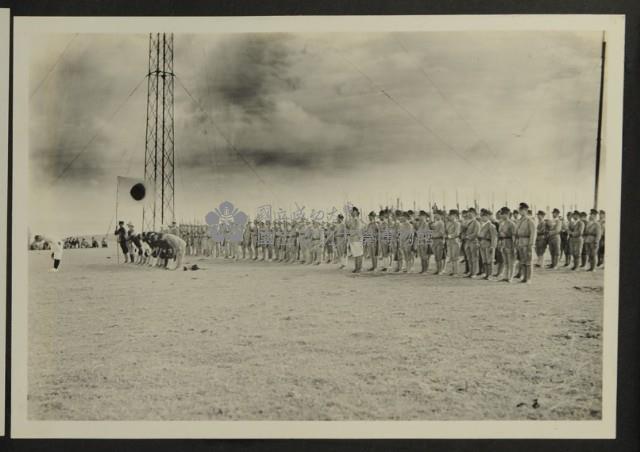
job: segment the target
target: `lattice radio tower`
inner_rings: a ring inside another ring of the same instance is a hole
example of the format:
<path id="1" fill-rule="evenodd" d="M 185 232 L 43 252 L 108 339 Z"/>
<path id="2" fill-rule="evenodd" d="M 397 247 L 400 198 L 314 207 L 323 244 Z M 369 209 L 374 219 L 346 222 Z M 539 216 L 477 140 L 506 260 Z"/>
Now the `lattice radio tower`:
<path id="1" fill-rule="evenodd" d="M 154 191 L 153 201 L 148 203 L 143 210 L 143 231 L 157 231 L 162 226 L 175 220 L 174 175 L 174 109 L 173 34 L 153 33 L 149 36 L 149 68 L 147 76 L 148 82 L 145 152 L 145 171 L 144 175 L 147 186 Z"/>

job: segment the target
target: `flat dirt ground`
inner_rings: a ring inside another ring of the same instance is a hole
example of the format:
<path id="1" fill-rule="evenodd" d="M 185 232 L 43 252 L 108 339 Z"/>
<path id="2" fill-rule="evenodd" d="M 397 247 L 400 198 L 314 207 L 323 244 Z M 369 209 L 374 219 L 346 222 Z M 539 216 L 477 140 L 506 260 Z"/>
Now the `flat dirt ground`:
<path id="1" fill-rule="evenodd" d="M 319 266 L 187 258 L 205 269 L 198 271 L 168 271 L 116 263 L 115 250 L 66 250 L 60 273 L 46 273 L 51 261 L 48 252 L 30 252 L 29 310 L 29 418 L 43 420 L 406 420 L 579 419 L 601 418 L 603 272 L 538 271 L 529 285 L 414 274 L 353 274 L 329 264 Z"/>

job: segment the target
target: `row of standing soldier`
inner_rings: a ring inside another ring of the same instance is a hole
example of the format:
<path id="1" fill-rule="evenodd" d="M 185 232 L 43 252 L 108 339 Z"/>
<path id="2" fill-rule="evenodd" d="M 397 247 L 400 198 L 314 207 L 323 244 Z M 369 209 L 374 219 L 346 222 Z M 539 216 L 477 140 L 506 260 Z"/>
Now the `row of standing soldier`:
<path id="1" fill-rule="evenodd" d="M 370 212 L 367 224 L 361 220 L 359 210 L 353 207 L 347 220 L 340 214 L 335 223 L 304 219 L 290 221 L 255 220 L 234 233 L 232 225 L 227 225 L 218 240 L 212 240 L 206 226 L 176 226 L 178 234 L 187 242 L 187 254 L 284 262 L 294 262 L 319 265 L 322 261 L 338 263 L 342 269 L 347 265 L 347 255 L 351 254 L 355 261 L 354 273 L 362 271 L 362 261 L 364 256 L 372 262 L 369 271 L 412 271 L 416 257 L 420 260 L 421 273 L 428 272 L 430 260 L 434 257 L 437 274 L 443 275 L 448 262 L 451 266 L 450 275 L 459 275 L 459 263 L 464 263 L 466 276 L 473 278 L 484 275 L 485 279 L 503 276 L 502 280 L 510 282 L 515 278 L 526 282 L 531 281 L 534 252 L 536 256 L 535 267 L 542 267 L 546 249 L 550 251 L 551 261 L 548 268 L 557 269 L 564 254 L 566 268 L 573 261 L 573 270 L 586 267 L 588 262 L 590 271 L 603 264 L 605 212 L 592 209 L 590 213 L 573 211 L 564 219 L 556 208 L 548 219 L 544 211 L 538 211 L 534 219 L 527 203 L 521 203 L 517 211 L 504 207 L 494 214 L 487 209 L 480 209 L 479 216 L 475 209 L 442 211 L 435 208 L 431 213 L 383 209 L 378 213 Z"/>

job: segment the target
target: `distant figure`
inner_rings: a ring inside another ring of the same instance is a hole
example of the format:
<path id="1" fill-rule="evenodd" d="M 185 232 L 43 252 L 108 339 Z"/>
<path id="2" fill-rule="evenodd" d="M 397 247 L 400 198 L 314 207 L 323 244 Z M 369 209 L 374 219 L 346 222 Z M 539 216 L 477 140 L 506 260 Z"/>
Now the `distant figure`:
<path id="1" fill-rule="evenodd" d="M 360 218 L 360 211 L 354 206 L 351 210 L 351 218 L 347 221 L 346 226 L 348 237 L 349 248 L 355 260 L 355 266 L 351 273 L 360 273 L 362 269 L 362 265 L 364 250 L 362 240 L 362 233 L 364 228 L 364 224 Z"/>
<path id="2" fill-rule="evenodd" d="M 99 248 L 99 244 L 95 237 L 92 237 L 91 240 L 92 241 L 91 246 L 93 248 Z"/>
<path id="3" fill-rule="evenodd" d="M 53 262 L 53 267 L 48 272 L 57 272 L 62 258 L 63 252 L 63 242 L 59 239 L 44 236 L 40 235 L 35 235 L 33 245 L 40 246 L 44 249 L 46 244 L 53 251 L 51 255 Z"/>
<path id="4" fill-rule="evenodd" d="M 176 222 L 177 221 L 172 221 L 172 223 L 168 226 L 167 231 L 169 233 L 173 235 L 179 236 L 180 235 L 179 230 L 179 228 Z"/>
<path id="5" fill-rule="evenodd" d="M 108 248 L 108 244 L 106 238 L 103 238 L 101 244 L 102 248 Z"/>
<path id="6" fill-rule="evenodd" d="M 124 263 L 128 263 L 128 255 L 127 236 L 127 232 L 124 225 L 126 223 L 123 221 L 119 221 L 118 227 L 115 231 L 114 235 L 118 236 L 118 242 L 125 257 Z"/>

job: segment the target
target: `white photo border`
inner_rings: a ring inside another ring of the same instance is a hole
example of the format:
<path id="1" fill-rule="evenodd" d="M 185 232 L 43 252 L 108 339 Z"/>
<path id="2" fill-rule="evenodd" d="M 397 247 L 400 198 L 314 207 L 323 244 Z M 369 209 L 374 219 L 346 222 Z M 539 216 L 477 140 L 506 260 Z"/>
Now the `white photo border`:
<path id="1" fill-rule="evenodd" d="M 9 54 L 10 32 L 10 10 L 6 8 L 0 8 L 0 182 L 0 211 L 6 215 L 8 198 L 8 152 L 9 84 L 9 64 L 10 58 Z M 7 224 L 3 219 L 0 223 L 0 239 L 3 243 L 0 247 L 0 361 L 0 388 L 5 394 L 6 374 L 5 364 L 6 336 L 6 309 L 7 269 L 6 265 L 7 259 Z M 3 396 L 0 401 L 0 436 L 4 435 L 5 423 L 5 400 Z"/>

